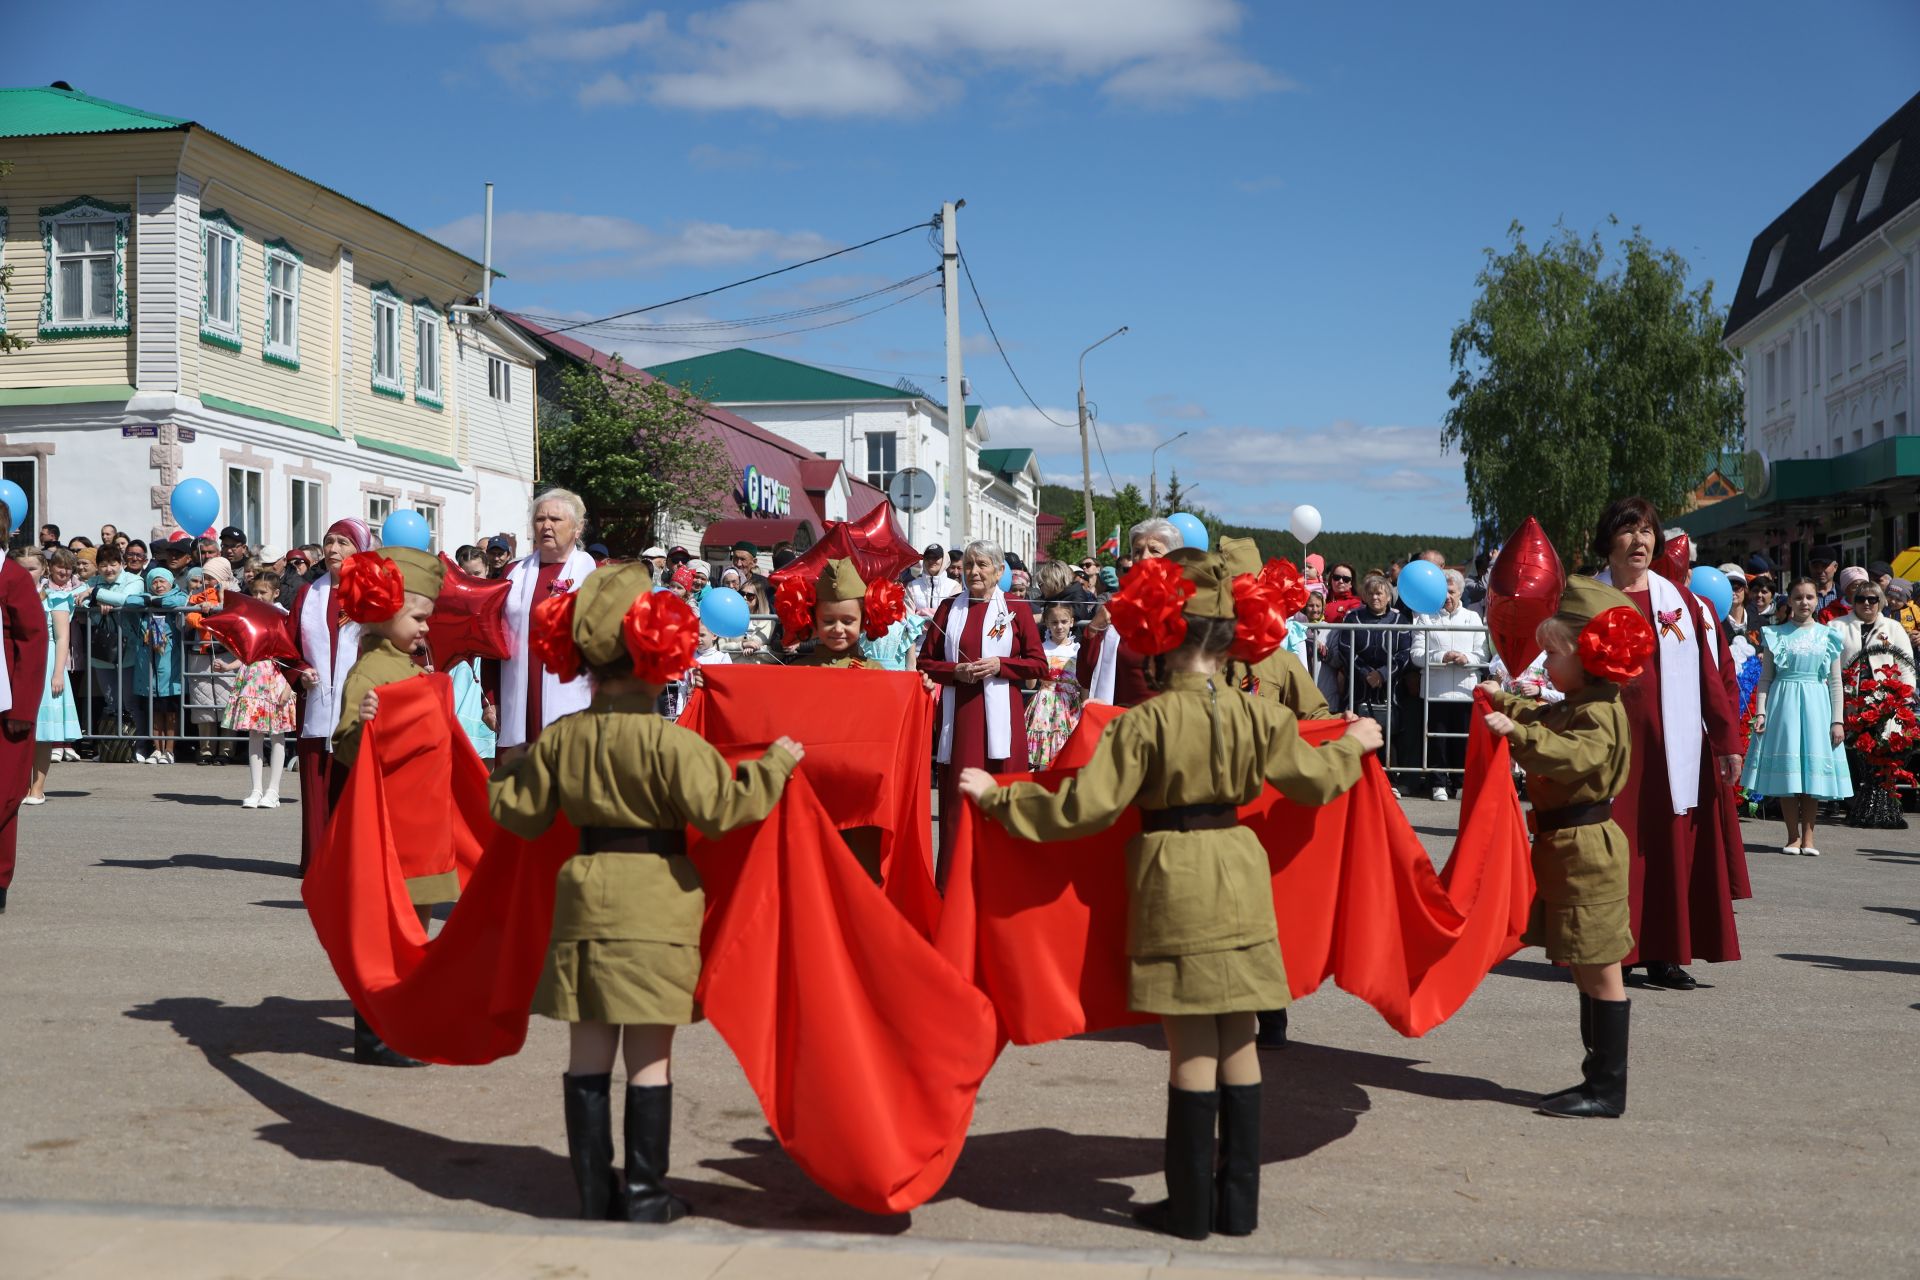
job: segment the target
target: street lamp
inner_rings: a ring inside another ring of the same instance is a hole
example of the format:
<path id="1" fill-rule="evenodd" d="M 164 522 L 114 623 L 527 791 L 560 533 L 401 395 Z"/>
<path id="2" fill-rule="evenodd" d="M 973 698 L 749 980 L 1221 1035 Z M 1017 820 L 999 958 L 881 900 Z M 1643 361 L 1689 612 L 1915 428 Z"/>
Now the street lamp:
<path id="1" fill-rule="evenodd" d="M 1156 446 L 1151 455 L 1150 492 L 1149 514 L 1153 516 L 1159 516 L 1157 485 L 1157 452 L 1187 435 L 1188 431 L 1184 430 Z"/>
<path id="2" fill-rule="evenodd" d="M 1128 326 L 1123 325 L 1083 350 L 1079 358 L 1078 420 L 1083 464 L 1083 492 L 1085 529 L 1089 552 L 1093 551 L 1097 544 L 1094 522 L 1088 432 L 1087 398 L 1085 392 L 1084 365 L 1087 354 L 1099 346 L 1128 332 Z"/>

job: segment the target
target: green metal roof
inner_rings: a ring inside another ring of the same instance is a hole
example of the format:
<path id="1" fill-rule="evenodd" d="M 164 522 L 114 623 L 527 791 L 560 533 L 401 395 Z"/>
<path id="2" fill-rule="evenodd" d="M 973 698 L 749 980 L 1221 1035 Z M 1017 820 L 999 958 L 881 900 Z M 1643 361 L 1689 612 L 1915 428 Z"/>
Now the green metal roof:
<path id="1" fill-rule="evenodd" d="M 981 468 L 988 472 L 1009 477 L 1015 476 L 1022 472 L 1034 456 L 1034 450 L 1029 448 L 982 449 L 979 458 Z"/>
<path id="2" fill-rule="evenodd" d="M 155 114 L 74 91 L 50 87 L 0 88 L 0 137 L 26 137 L 138 131 L 166 131 L 191 127 L 191 121 Z"/>
<path id="3" fill-rule="evenodd" d="M 1920 476 L 1920 436 L 1891 437 L 1835 458 L 1784 460 L 1769 464 L 1766 487 L 1758 493 L 1750 491 L 1683 515 L 1675 523 L 1693 536 L 1702 537 L 1730 529 L 1763 515 L 1766 509 L 1795 504 L 1822 504 L 1861 490 L 1891 485 Z"/>
<path id="4" fill-rule="evenodd" d="M 743 348 L 736 348 L 649 367 L 644 372 L 671 384 L 689 386 L 706 400 L 721 404 L 803 402 L 900 401 L 925 398 L 919 394 L 785 358 Z M 974 426 L 981 406 L 969 405 L 966 410 L 968 426 Z"/>

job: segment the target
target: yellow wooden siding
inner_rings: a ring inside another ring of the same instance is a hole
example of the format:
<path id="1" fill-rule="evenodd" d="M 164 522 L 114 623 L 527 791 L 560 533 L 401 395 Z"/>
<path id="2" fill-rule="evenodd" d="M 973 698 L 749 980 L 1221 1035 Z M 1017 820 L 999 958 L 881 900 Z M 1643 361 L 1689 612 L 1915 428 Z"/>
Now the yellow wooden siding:
<path id="1" fill-rule="evenodd" d="M 360 250 L 356 254 L 352 295 L 355 368 L 349 369 L 345 378 L 353 435 L 384 443 L 405 446 L 451 457 L 457 450 L 455 426 L 459 399 L 451 383 L 450 336 L 443 312 L 447 301 L 424 292 L 421 282 L 391 261 Z M 399 375 L 404 401 L 375 391 L 372 376 L 374 345 L 373 287 L 385 282 L 401 299 L 399 322 Z M 436 410 L 418 401 L 415 394 L 417 351 L 412 302 L 424 295 L 441 310 L 440 384 L 444 408 Z"/>
<path id="2" fill-rule="evenodd" d="M 200 301 L 205 279 L 203 261 L 199 281 L 182 287 L 182 336 L 198 348 L 196 394 L 211 394 L 312 421 L 331 424 L 333 415 L 333 372 L 336 361 L 336 271 L 339 242 L 288 221 L 239 188 L 238 180 L 217 178 L 202 191 L 201 212 L 222 211 L 243 230 L 243 242 L 237 274 L 240 352 L 200 340 Z M 298 370 L 265 359 L 266 243 L 277 240 L 290 245 L 302 257 L 298 312 Z"/>
<path id="3" fill-rule="evenodd" d="M 463 401 L 463 462 L 499 473 L 530 480 L 533 474 L 533 426 L 536 401 L 533 368 L 523 362 L 525 357 L 506 350 L 478 330 L 467 329 L 459 335 L 466 348 L 460 367 L 460 391 Z M 488 369 L 489 356 L 506 360 L 512 381 L 510 400 L 503 403 L 492 398 L 489 392 Z"/>
<path id="4" fill-rule="evenodd" d="M 177 133 L 62 138 L 8 139 L 1 154 L 13 164 L 12 172 L 0 184 L 0 202 L 8 219 L 3 263 L 15 269 L 6 299 L 7 332 L 36 339 L 47 274 L 39 223 L 41 208 L 64 204 L 82 196 L 131 207 L 136 203 L 136 175 L 171 171 L 183 138 Z M 0 360 L 0 388 L 131 384 L 134 379 L 132 334 L 100 338 L 52 338 Z M 137 312 L 137 230 L 130 217 L 125 277 L 129 328 Z"/>

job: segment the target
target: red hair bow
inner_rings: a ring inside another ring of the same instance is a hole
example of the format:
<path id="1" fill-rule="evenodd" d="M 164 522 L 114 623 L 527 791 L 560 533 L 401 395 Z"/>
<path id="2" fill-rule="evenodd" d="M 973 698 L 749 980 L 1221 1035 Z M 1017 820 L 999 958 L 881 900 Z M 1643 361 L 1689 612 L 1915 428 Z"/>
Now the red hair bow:
<path id="1" fill-rule="evenodd" d="M 900 584 L 888 578 L 874 582 L 868 587 L 863 604 L 863 623 L 865 636 L 871 640 L 880 640 L 894 624 L 902 620 L 906 614 L 905 592 Z"/>
<path id="2" fill-rule="evenodd" d="M 382 622 L 395 617 L 404 605 L 405 592 L 403 571 L 394 562 L 373 552 L 357 552 L 347 558 L 342 567 L 340 587 L 342 613 L 353 622 L 361 624 Z"/>
<path id="3" fill-rule="evenodd" d="M 529 651 L 545 669 L 555 674 L 561 682 L 570 682 L 578 676 L 583 664 L 583 658 L 573 636 L 573 631 L 577 594 L 568 592 L 550 596 L 535 603 L 531 612 L 528 645 Z"/>
<path id="4" fill-rule="evenodd" d="M 1638 677 L 1655 650 L 1656 642 L 1652 628 L 1636 609 L 1617 605 L 1600 613 L 1583 628 L 1578 639 L 1578 652 L 1583 668 L 1588 672 L 1617 684 L 1624 684 Z"/>
<path id="5" fill-rule="evenodd" d="M 1242 575 L 1234 579 L 1235 631 L 1229 653 L 1233 658 L 1251 664 L 1260 662 L 1277 650 L 1286 638 L 1288 613 L 1280 590 L 1269 584 L 1264 570 L 1260 576 Z"/>
<path id="6" fill-rule="evenodd" d="M 669 592 L 654 592 L 640 595 L 624 615 L 622 627 L 625 646 L 633 660 L 633 670 L 635 677 L 649 684 L 664 685 L 679 678 L 693 663 L 700 626 L 699 617 L 687 602 Z"/>
<path id="7" fill-rule="evenodd" d="M 1291 561 L 1284 558 L 1276 558 L 1266 562 L 1258 574 L 1260 584 L 1277 594 L 1279 608 L 1283 619 L 1302 611 L 1306 606 L 1308 590 L 1300 570 Z"/>
<path id="8" fill-rule="evenodd" d="M 1178 647 L 1186 635 L 1185 604 L 1198 591 L 1174 561 L 1162 557 L 1137 562 L 1116 594 L 1107 603 L 1109 619 L 1122 640 L 1132 651 L 1148 656 L 1167 653 Z"/>
<path id="9" fill-rule="evenodd" d="M 812 633 L 816 591 L 815 582 L 802 574 L 792 574 L 781 581 L 776 589 L 774 605 L 787 643 L 791 644 L 806 638 Z"/>

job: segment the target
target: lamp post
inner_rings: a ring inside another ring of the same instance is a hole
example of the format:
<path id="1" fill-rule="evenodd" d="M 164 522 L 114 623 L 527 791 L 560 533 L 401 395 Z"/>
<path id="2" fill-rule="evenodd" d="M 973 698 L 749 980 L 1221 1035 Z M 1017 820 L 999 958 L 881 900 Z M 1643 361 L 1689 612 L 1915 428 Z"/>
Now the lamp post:
<path id="1" fill-rule="evenodd" d="M 1083 464 L 1083 495 L 1086 538 L 1089 552 L 1097 545 L 1091 482 L 1087 404 L 1085 391 L 1084 364 L 1087 354 L 1102 344 L 1128 332 L 1128 326 L 1123 325 L 1083 350 L 1079 357 L 1078 396 L 1078 421 Z"/>
<path id="2" fill-rule="evenodd" d="M 1157 517 L 1159 513 L 1157 482 L 1157 452 L 1187 435 L 1188 431 L 1184 430 L 1156 446 L 1151 455 L 1150 492 L 1149 515 Z"/>

